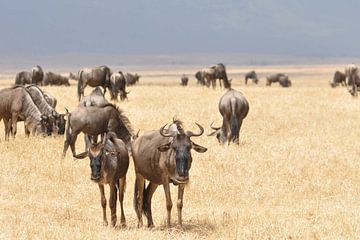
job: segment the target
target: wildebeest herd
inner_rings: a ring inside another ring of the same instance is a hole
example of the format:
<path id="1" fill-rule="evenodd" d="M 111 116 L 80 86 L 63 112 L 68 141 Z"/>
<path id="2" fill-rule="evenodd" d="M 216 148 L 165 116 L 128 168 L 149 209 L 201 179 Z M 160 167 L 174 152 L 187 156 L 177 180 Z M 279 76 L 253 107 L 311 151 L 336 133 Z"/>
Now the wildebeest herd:
<path id="1" fill-rule="evenodd" d="M 178 186 L 177 208 L 178 212 L 178 224 L 182 226 L 182 213 L 184 190 L 185 185 L 189 182 L 189 172 L 192 162 L 191 149 L 203 154 L 208 149 L 193 142 L 193 138 L 203 135 L 205 129 L 197 122 L 198 133 L 184 129 L 183 124 L 179 119 L 174 118 L 172 122 L 161 127 L 156 131 L 145 132 L 141 135 L 135 134 L 131 122 L 121 109 L 105 98 L 105 92 L 109 91 L 111 100 L 115 101 L 127 99 L 126 86 L 133 85 L 139 81 L 140 75 L 113 71 L 105 65 L 98 67 L 81 69 L 77 75 L 70 74 L 68 78 L 51 72 L 44 73 L 40 66 L 36 66 L 29 72 L 21 72 L 16 75 L 15 86 L 0 90 L 0 120 L 4 120 L 5 132 L 5 139 L 9 140 L 10 132 L 14 137 L 17 132 L 17 121 L 24 121 L 26 135 L 35 134 L 50 135 L 54 134 L 65 135 L 63 150 L 63 158 L 70 146 L 74 158 L 90 158 L 91 180 L 98 183 L 101 196 L 101 204 L 103 211 L 103 223 L 107 226 L 106 207 L 107 203 L 104 190 L 104 185 L 108 184 L 110 188 L 109 204 L 111 212 L 111 226 L 115 226 L 117 221 L 116 210 L 117 198 L 119 198 L 121 213 L 120 222 L 122 226 L 126 224 L 123 206 L 126 178 L 131 155 L 134 163 L 136 177 L 134 192 L 134 206 L 138 221 L 138 227 L 143 226 L 142 215 L 146 215 L 148 228 L 154 226 L 151 208 L 151 199 L 158 186 L 163 185 L 166 200 L 167 216 L 167 225 L 170 226 L 172 203 L 170 195 L 170 184 Z M 244 120 L 249 112 L 249 103 L 243 94 L 231 87 L 231 79 L 228 78 L 224 64 L 219 64 L 200 70 L 194 74 L 198 85 L 215 88 L 217 80 L 227 90 L 219 100 L 218 108 L 223 120 L 222 127 L 209 126 L 214 130 L 209 136 L 215 135 L 220 143 L 234 143 L 239 144 L 240 130 Z M 38 86 L 45 85 L 61 85 L 70 86 L 69 78 L 77 81 L 78 106 L 70 112 L 59 113 L 55 109 L 58 100 L 43 90 Z M 349 65 L 344 74 L 337 71 L 330 86 L 335 87 L 340 84 L 344 86 L 351 86 L 350 93 L 356 97 L 360 83 L 358 70 L 355 65 Z M 292 87 L 288 74 L 278 73 L 266 76 L 266 87 L 277 82 L 283 87 Z M 80 153 L 76 152 L 75 145 L 79 133 L 85 134 L 85 150 Z M 259 78 L 255 71 L 245 74 L 245 85 L 250 78 L 254 84 L 259 84 Z M 181 85 L 186 87 L 190 78 L 184 74 L 181 78 Z M 95 88 L 88 96 L 84 96 L 84 90 L 88 86 Z"/>

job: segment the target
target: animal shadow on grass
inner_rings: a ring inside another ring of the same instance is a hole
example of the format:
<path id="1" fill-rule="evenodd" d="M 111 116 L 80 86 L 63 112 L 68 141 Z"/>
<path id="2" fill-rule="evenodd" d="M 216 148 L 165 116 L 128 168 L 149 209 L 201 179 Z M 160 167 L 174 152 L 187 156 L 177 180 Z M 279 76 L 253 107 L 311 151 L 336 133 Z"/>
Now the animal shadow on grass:
<path id="1" fill-rule="evenodd" d="M 168 228 L 166 224 L 167 223 L 164 223 L 155 228 L 154 230 L 167 231 L 171 232 L 172 233 L 182 233 L 186 232 L 190 233 L 194 233 L 198 235 L 205 236 L 207 236 L 216 229 L 215 225 L 207 220 L 199 220 L 195 221 L 193 220 L 188 222 L 183 222 L 182 226 L 180 227 L 176 222 L 171 224 L 172 225 Z"/>

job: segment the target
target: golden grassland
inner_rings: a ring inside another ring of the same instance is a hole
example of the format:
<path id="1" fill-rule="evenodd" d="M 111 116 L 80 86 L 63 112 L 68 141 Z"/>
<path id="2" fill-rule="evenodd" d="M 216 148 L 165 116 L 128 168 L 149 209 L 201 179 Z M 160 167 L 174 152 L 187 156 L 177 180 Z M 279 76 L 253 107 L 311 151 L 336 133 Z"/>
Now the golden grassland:
<path id="1" fill-rule="evenodd" d="M 98 187 L 90 179 L 89 160 L 74 160 L 68 151 L 67 158 L 61 160 L 64 137 L 25 137 L 22 124 L 20 122 L 17 137 L 5 143 L 3 124 L 0 125 L 0 151 L 2 156 L 0 171 L 0 239 L 355 239 L 360 237 L 360 99 L 352 98 L 345 88 L 330 89 L 328 82 L 336 69 L 342 70 L 342 66 L 270 66 L 259 68 L 260 86 L 244 86 L 241 74 L 251 68 L 227 67 L 234 87 L 244 93 L 250 104 L 250 111 L 242 126 L 239 145 L 220 146 L 215 138 L 204 135 L 193 140 L 209 149 L 205 154 L 193 153 L 193 164 L 190 173 L 190 182 L 185 189 L 183 215 L 184 229 L 177 228 L 176 189 L 172 188 L 173 209 L 172 214 L 173 228 L 165 228 L 166 209 L 163 188 L 159 187 L 153 198 L 153 216 L 156 227 L 152 229 L 143 228 L 137 229 L 137 220 L 132 204 L 134 180 L 134 169 L 131 161 L 128 173 L 125 200 L 126 228 L 102 227 L 102 213 Z M 218 112 L 218 100 L 225 91 L 218 88 L 214 90 L 196 86 L 194 78 L 190 76 L 190 87 L 179 87 L 181 70 L 139 71 L 143 75 L 138 86 L 130 87 L 129 101 L 117 103 L 131 120 L 135 130 L 140 129 L 140 134 L 148 130 L 158 129 L 164 124 L 171 121 L 174 115 L 184 121 L 186 129 L 196 130 L 195 121 L 206 127 L 206 134 L 210 133 L 209 124 L 213 121 L 220 126 L 221 118 Z M 57 110 L 62 113 L 65 107 L 73 110 L 77 104 L 75 81 L 71 87 L 44 87 L 58 98 Z M 281 88 L 276 84 L 270 88 L 265 86 L 264 76 L 269 72 L 288 71 L 294 87 L 287 89 Z M 2 75 L 1 87 L 11 86 L 15 74 Z M 77 145 L 78 153 L 83 149 L 83 140 L 80 136 Z M 188 74 L 194 70 L 189 68 Z"/>

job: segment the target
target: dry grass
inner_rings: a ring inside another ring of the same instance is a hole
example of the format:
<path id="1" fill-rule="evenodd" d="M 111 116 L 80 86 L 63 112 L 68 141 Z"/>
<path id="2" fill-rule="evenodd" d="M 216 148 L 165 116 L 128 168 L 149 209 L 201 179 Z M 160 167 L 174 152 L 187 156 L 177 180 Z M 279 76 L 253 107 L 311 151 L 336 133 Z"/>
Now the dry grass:
<path id="1" fill-rule="evenodd" d="M 205 154 L 193 153 L 193 164 L 190 174 L 191 182 L 185 191 L 183 215 L 184 229 L 176 227 L 177 212 L 174 204 L 172 219 L 175 226 L 170 229 L 165 229 L 166 208 L 163 190 L 160 186 L 154 196 L 153 212 L 156 229 L 136 228 L 136 216 L 132 206 L 134 172 L 132 162 L 128 172 L 125 200 L 125 211 L 128 227 L 114 229 L 102 227 L 102 214 L 98 187 L 90 181 L 89 160 L 73 160 L 69 153 L 64 161 L 60 158 L 64 139 L 60 137 L 47 138 L 35 137 L 25 138 L 21 123 L 17 138 L 5 143 L 2 123 L 0 127 L 0 151 L 2 155 L 0 173 L 0 239 L 208 239 L 354 239 L 360 236 L 360 127 L 360 102 L 349 95 L 344 88 L 331 89 L 327 84 L 335 69 L 342 67 L 306 66 L 301 67 L 285 66 L 281 67 L 268 67 L 259 69 L 260 76 L 283 68 L 289 72 L 294 84 L 292 88 L 284 89 L 275 85 L 270 88 L 264 87 L 264 78 L 260 79 L 260 86 L 243 86 L 240 74 L 251 68 L 238 71 L 233 67 L 228 69 L 233 78 L 234 87 L 244 93 L 250 104 L 250 112 L 243 124 L 240 139 L 240 146 L 220 146 L 214 137 L 203 136 L 193 140 L 209 149 Z M 222 122 L 217 108 L 218 100 L 224 91 L 207 89 L 195 86 L 193 78 L 189 87 L 185 88 L 178 86 L 180 72 L 144 72 L 140 85 L 130 88 L 129 102 L 120 103 L 136 129 L 147 130 L 158 129 L 175 115 L 184 121 L 186 129 L 195 129 L 195 121 L 207 127 L 214 120 L 218 126 Z M 58 98 L 58 110 L 62 112 L 65 106 L 71 109 L 77 104 L 76 87 L 51 87 L 45 88 Z M 6 80 L 0 82 L 2 88 L 14 82 L 6 76 Z M 83 148 L 81 137 L 77 145 L 78 150 Z M 177 192 L 172 188 L 174 202 Z"/>

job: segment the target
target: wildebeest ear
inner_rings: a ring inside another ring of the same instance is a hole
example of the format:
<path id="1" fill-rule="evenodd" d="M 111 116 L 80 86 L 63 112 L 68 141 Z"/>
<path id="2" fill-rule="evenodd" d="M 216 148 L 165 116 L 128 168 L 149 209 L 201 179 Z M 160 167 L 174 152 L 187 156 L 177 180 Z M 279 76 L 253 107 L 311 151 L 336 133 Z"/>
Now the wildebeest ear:
<path id="1" fill-rule="evenodd" d="M 158 148 L 159 151 L 164 152 L 170 149 L 171 142 L 168 143 L 160 146 Z"/>
<path id="2" fill-rule="evenodd" d="M 196 144 L 193 142 L 192 143 L 192 148 L 196 151 L 200 153 L 203 153 L 207 151 L 207 148 L 201 146 Z"/>

